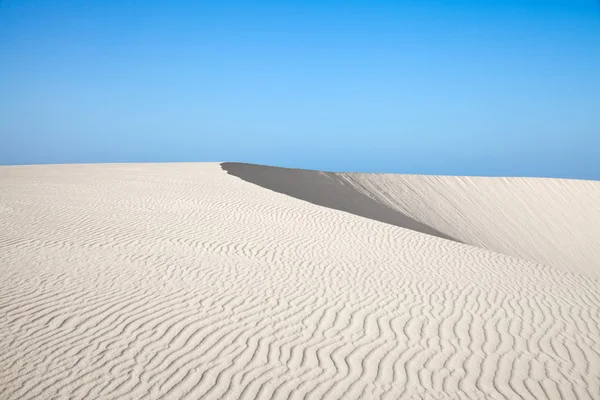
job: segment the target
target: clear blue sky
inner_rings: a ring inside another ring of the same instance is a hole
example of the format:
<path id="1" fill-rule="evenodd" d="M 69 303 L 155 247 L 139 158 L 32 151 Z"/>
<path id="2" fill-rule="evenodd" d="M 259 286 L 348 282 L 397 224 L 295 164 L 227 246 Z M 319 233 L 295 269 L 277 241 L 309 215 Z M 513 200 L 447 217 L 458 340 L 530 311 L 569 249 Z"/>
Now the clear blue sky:
<path id="1" fill-rule="evenodd" d="M 352 1 L 51 1 L 0 0 L 0 164 L 106 162 L 241 161 L 316 169 L 449 174 L 549 176 L 600 179 L 600 2 L 592 0 Z"/>

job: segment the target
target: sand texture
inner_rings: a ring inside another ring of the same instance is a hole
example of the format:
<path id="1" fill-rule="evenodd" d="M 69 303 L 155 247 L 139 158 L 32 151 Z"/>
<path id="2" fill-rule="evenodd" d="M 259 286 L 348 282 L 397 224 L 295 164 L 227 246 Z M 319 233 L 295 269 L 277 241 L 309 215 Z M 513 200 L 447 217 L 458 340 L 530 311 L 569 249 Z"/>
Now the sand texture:
<path id="1" fill-rule="evenodd" d="M 535 399 L 600 399 L 600 182 L 542 179 L 509 179 L 325 173 L 227 163 L 0 166 L 0 399 Z"/>

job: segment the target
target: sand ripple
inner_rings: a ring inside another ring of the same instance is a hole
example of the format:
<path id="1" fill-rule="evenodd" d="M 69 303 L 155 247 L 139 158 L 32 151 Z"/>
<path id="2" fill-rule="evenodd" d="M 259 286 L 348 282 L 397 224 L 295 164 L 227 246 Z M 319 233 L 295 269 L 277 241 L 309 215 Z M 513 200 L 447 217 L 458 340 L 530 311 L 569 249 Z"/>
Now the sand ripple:
<path id="1" fill-rule="evenodd" d="M 265 189 L 227 174 L 217 163 L 0 167 L 0 399 L 80 399 L 84 398 L 215 399 L 600 399 L 600 283 L 598 279 L 317 205 Z"/>

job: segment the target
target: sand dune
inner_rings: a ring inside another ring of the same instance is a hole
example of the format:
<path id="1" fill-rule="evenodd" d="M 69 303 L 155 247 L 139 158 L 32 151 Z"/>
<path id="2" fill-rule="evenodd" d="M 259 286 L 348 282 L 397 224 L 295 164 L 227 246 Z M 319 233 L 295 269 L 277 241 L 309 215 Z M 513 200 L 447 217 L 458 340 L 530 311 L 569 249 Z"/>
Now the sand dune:
<path id="1" fill-rule="evenodd" d="M 569 271 L 582 273 L 600 279 L 600 182 L 577 180 L 529 178 L 500 178 L 323 172 L 272 167 L 239 163 L 223 163 L 223 167 L 231 174 L 252 183 L 320 205 L 348 212 L 425 233 L 458 241 Z"/>
<path id="2" fill-rule="evenodd" d="M 432 177 L 321 173 L 214 164 L 109 164 L 0 167 L 0 399 L 74 398 L 225 399 L 600 399 L 600 286 L 597 242 L 585 236 L 598 233 L 599 183 L 581 181 Z"/>

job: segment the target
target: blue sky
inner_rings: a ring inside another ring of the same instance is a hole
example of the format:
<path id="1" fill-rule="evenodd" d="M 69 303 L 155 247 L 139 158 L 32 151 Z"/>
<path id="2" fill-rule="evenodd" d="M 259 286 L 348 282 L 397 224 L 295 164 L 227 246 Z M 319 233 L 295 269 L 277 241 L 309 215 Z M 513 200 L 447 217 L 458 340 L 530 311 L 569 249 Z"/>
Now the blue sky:
<path id="1" fill-rule="evenodd" d="M 600 179 L 600 2 L 592 0 L 354 1 L 87 1 L 1 1 L 0 9 L 0 164 L 108 162 L 241 161 L 295 167 L 351 171 L 484 175 L 546 176 Z"/>

